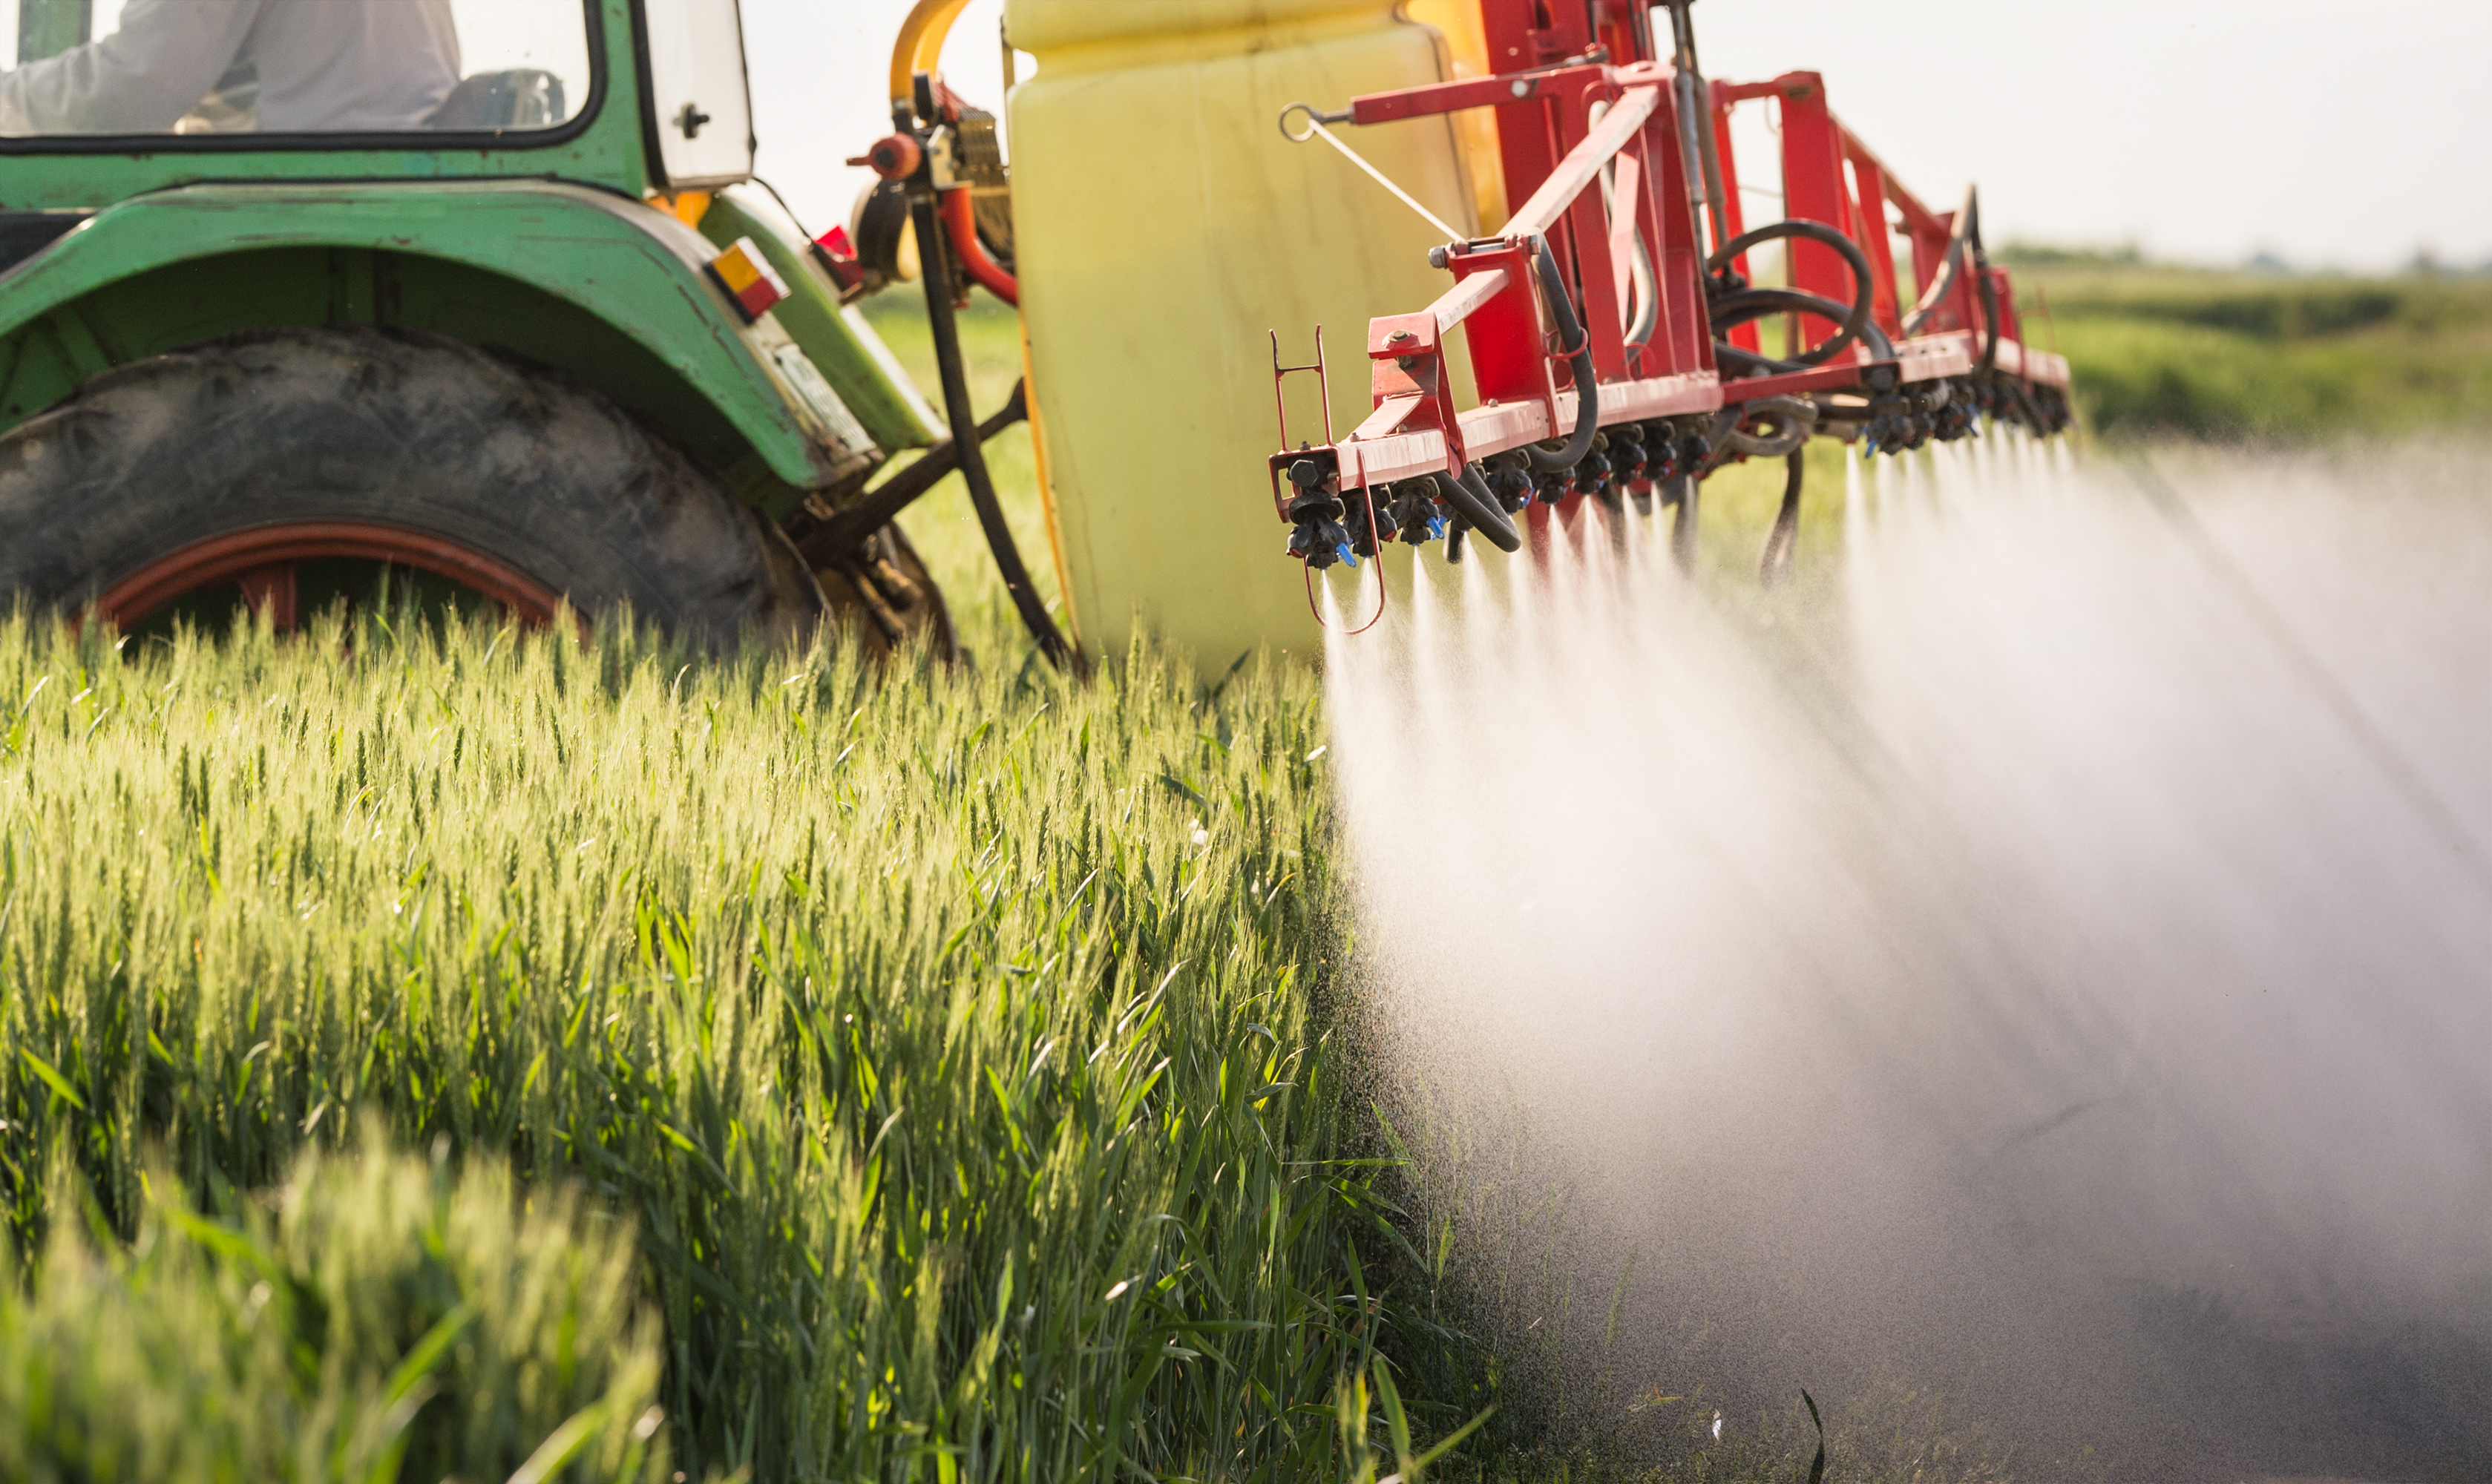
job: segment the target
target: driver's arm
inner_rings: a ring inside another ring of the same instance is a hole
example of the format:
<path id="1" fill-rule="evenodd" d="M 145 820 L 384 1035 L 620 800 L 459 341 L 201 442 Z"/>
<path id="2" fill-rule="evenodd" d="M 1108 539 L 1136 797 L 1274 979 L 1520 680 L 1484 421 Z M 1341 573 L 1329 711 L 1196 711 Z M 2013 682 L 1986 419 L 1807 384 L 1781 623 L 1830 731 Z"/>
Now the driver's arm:
<path id="1" fill-rule="evenodd" d="M 112 35 L 0 74 L 0 135 L 149 134 L 166 132 L 219 83 L 237 58 L 260 10 L 257 0 L 130 0 Z"/>

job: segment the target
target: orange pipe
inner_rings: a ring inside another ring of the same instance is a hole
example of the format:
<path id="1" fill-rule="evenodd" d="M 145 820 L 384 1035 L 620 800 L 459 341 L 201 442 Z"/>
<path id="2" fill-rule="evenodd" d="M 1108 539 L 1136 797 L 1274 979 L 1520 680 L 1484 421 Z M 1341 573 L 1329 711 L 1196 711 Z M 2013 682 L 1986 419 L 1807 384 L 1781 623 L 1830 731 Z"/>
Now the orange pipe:
<path id="1" fill-rule="evenodd" d="M 895 45 L 889 75 L 890 99 L 896 103 L 912 98 L 914 74 L 937 72 L 940 53 L 950 28 L 969 0 L 918 0 L 904 22 Z"/>
<path id="2" fill-rule="evenodd" d="M 996 264 L 986 252 L 977 236 L 969 188 L 962 187 L 940 193 L 939 208 L 952 248 L 973 279 L 995 295 L 1018 308 L 1018 280 Z"/>

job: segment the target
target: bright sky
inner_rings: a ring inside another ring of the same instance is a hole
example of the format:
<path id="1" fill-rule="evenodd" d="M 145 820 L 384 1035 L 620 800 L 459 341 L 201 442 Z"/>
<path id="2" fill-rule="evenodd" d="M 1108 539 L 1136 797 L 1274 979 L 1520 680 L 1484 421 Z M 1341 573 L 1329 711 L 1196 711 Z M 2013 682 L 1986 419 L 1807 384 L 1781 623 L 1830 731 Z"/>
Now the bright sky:
<path id="1" fill-rule="evenodd" d="M 1943 208 L 1970 178 L 1982 186 L 1985 236 L 2066 244 L 2138 243 L 2153 255 L 2223 263 L 2269 250 L 2300 266 L 2397 268 L 2426 248 L 2447 264 L 2492 263 L 2492 170 L 2479 98 L 2492 49 L 2492 5 L 2474 0 L 1706 0 L 1695 8 L 1701 60 L 1708 75 L 1735 80 L 1809 68 L 1824 74 L 1834 109 L 1924 198 Z M 885 130 L 881 99 L 892 41 L 908 0 L 743 0 L 762 169 L 819 231 L 841 219 L 869 175 L 841 164 Z M 999 0 L 974 0 L 952 34 L 944 64 L 958 91 L 999 111 Z"/>
<path id="2" fill-rule="evenodd" d="M 843 164 L 890 130 L 886 90 L 894 39 L 912 0 L 741 0 L 758 150 L 756 166 L 799 213 L 807 228 L 817 235 L 846 218 L 856 197 L 875 179 L 871 171 Z M 1001 116 L 1000 0 L 972 0 L 949 33 L 943 69 L 957 93 Z"/>

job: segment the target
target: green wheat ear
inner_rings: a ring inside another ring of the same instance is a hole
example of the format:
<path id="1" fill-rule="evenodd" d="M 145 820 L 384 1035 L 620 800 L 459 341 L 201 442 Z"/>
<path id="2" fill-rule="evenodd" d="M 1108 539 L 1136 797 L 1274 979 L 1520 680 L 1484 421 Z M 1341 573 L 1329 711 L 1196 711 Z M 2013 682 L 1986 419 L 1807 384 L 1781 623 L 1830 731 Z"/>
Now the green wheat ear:
<path id="1" fill-rule="evenodd" d="M 1323 1473 L 1334 1451 L 1330 1384 L 1392 1336 L 1399 1379 L 1459 1375 L 1455 1339 L 1401 1233 L 1321 1014 L 1345 957 L 1318 679 L 1252 658 L 1208 694 L 1191 662 L 1148 641 L 1080 688 L 1015 665 L 870 668 L 838 641 L 699 658 L 609 620 L 585 644 L 460 620 L 375 623 L 319 614 L 292 639 L 185 629 L 127 651 L 0 611 L 0 1416 L 14 1377 L 55 1376 L 51 1426 L 0 1428 L 0 1477 L 48 1477 L 97 1435 L 200 1460 L 164 1477 L 291 1478 L 306 1447 L 415 1477 L 633 1476 L 873 1479 L 940 1473 L 967 1484 L 1133 1474 L 1290 1484 Z M 1409 1379 L 1396 1393 L 1420 1459 L 1443 1410 Z M 991 657 L 1024 646 L 1001 607 L 966 638 Z M 265 1232 L 276 1276 L 218 1253 Z M 94 1226 L 79 1261 L 20 1260 Z M 444 1217 L 416 1155 L 439 1144 Z"/>

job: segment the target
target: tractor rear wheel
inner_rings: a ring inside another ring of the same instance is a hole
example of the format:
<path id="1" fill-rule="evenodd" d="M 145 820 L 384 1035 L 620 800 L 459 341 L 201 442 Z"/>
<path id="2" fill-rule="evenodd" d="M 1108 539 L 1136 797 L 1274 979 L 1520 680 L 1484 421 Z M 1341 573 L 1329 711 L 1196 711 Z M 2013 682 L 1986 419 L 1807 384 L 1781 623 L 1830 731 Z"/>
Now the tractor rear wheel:
<path id="1" fill-rule="evenodd" d="M 0 436 L 0 604 L 17 596 L 50 608 L 88 604 L 123 628 L 223 594 L 289 628 L 312 595 L 337 588 L 340 568 L 377 564 L 423 586 L 485 598 L 524 620 L 547 621 L 563 598 L 586 612 L 620 605 L 684 638 L 721 645 L 745 633 L 801 635 L 824 612 L 822 589 L 785 537 L 693 460 L 585 386 L 430 334 L 337 328 L 263 330 L 131 364 L 93 379 L 77 396 Z"/>

